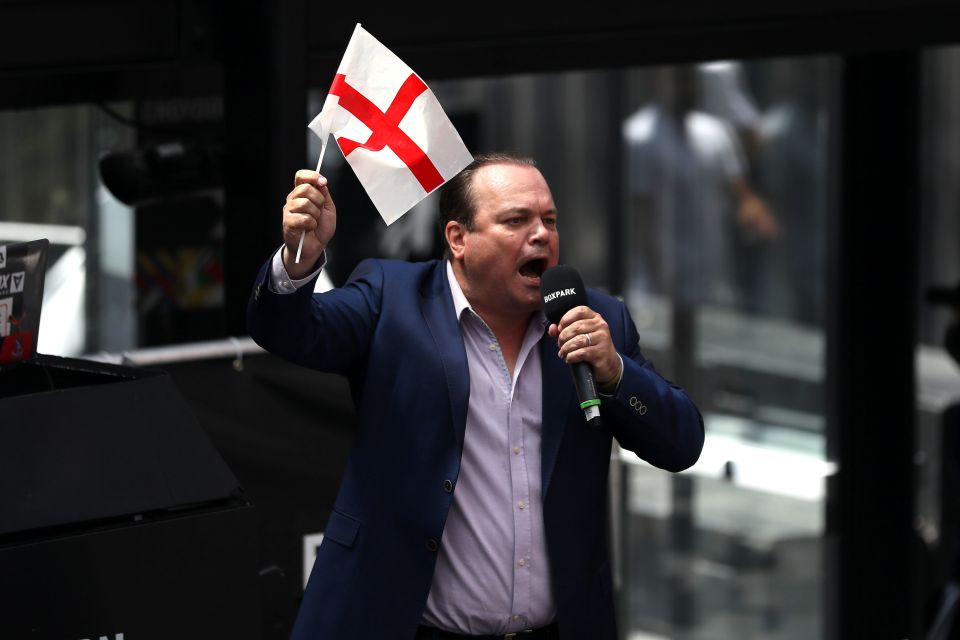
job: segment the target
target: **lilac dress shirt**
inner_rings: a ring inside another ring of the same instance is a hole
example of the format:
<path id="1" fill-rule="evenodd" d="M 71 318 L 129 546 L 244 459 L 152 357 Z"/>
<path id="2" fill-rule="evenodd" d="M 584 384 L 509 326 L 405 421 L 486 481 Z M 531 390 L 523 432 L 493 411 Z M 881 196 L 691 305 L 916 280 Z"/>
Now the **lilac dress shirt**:
<path id="1" fill-rule="evenodd" d="M 493 332 L 468 304 L 448 261 L 447 274 L 467 356 L 470 385 L 462 459 L 451 508 L 446 521 L 433 580 L 423 618 L 424 624 L 450 631 L 475 635 L 507 633 L 550 624 L 555 614 L 543 520 L 541 493 L 541 457 L 542 379 L 538 343 L 549 324 L 541 311 L 532 317 L 511 376 Z"/>

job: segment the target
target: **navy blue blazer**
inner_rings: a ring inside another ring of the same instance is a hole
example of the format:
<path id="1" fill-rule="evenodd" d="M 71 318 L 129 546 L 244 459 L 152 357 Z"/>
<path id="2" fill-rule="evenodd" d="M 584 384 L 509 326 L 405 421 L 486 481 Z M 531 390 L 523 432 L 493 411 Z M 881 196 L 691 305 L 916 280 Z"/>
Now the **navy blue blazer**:
<path id="1" fill-rule="evenodd" d="M 413 639 L 430 590 L 437 553 L 454 493 L 445 489 L 446 480 L 456 485 L 463 445 L 469 390 L 468 367 L 443 260 L 418 263 L 367 259 L 358 265 L 344 286 L 318 295 L 307 285 L 294 294 L 276 295 L 267 286 L 269 262 L 260 271 L 249 302 L 247 320 L 251 337 L 266 350 L 299 364 L 348 377 L 358 422 L 353 449 L 298 614 L 293 639 Z M 655 466 L 671 471 L 685 470 L 699 458 L 704 436 L 701 414 L 683 390 L 662 378 L 640 352 L 636 329 L 622 301 L 595 290 L 587 291 L 590 307 L 604 316 L 625 366 L 617 396 L 602 399 L 600 429 L 588 428 L 578 403 L 570 367 L 557 357 L 557 342 L 546 334 L 540 342 L 543 388 L 542 464 L 543 512 L 560 636 L 564 638 L 616 639 L 616 630 L 607 535 L 608 477 L 612 438 Z"/>

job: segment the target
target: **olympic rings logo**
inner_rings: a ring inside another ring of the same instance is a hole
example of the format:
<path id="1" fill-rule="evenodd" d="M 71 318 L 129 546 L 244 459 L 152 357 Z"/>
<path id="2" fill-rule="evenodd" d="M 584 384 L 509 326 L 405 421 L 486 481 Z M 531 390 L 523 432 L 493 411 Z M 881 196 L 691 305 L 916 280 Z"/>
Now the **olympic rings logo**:
<path id="1" fill-rule="evenodd" d="M 648 407 L 639 400 L 635 396 L 631 396 L 629 400 L 630 406 L 640 415 L 646 415 Z"/>

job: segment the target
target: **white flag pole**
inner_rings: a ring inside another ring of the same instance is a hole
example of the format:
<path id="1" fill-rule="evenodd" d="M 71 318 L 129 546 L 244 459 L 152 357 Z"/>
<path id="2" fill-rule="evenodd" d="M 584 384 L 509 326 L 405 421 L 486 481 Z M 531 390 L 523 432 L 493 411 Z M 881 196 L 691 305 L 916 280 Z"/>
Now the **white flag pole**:
<path id="1" fill-rule="evenodd" d="M 295 260 L 295 264 L 299 264 L 300 257 L 304 239 L 305 235 L 305 230 L 303 230 L 299 242 Z"/>

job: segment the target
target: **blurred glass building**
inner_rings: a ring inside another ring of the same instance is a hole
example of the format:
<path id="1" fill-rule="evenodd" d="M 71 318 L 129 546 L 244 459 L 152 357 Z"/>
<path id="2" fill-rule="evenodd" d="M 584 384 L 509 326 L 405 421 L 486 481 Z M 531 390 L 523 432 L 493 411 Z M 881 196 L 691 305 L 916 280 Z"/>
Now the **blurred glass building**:
<path id="1" fill-rule="evenodd" d="M 561 261 L 577 266 L 587 283 L 622 297 L 632 309 L 643 351 L 662 373 L 687 388 L 705 415 L 706 444 L 698 465 L 677 475 L 663 473 L 626 451 L 611 450 L 611 525 L 621 632 L 624 640 L 761 638 L 786 640 L 835 637 L 846 584 L 835 579 L 844 549 L 828 505 L 847 452 L 831 407 L 831 311 L 837 303 L 842 264 L 836 229 L 849 204 L 840 195 L 851 176 L 849 100 L 847 56 L 821 54 L 789 57 L 751 57 L 581 69 L 426 78 L 472 151 L 510 149 L 533 155 L 551 184 L 560 211 Z M 123 203 L 105 184 L 98 167 L 104 154 L 129 154 L 187 140 L 208 149 L 223 142 L 226 113 L 220 96 L 82 103 L 0 111 L 0 243 L 48 236 L 53 246 L 46 288 L 40 353 L 81 356 L 235 336 L 227 305 L 225 227 L 241 224 L 225 204 L 223 179 L 183 182 Z M 949 314 L 920 300 L 887 300 L 915 317 L 910 465 L 913 617 L 922 626 L 934 606 L 954 544 L 953 496 L 942 495 L 942 412 L 960 398 L 960 369 L 942 348 Z M 960 281 L 960 48 L 945 46 L 919 50 L 915 160 L 919 178 L 915 211 L 901 212 L 917 224 L 916 251 L 889 247 L 890 260 L 915 260 L 915 290 Z M 339 285 L 362 257 L 377 256 L 419 260 L 441 255 L 432 197 L 386 228 L 337 151 L 324 158 L 342 218 L 330 250 L 329 285 Z M 303 167 L 314 167 L 320 146 L 305 125 L 322 103 L 326 89 L 314 86 L 302 106 Z M 885 104 L 877 102 L 874 136 L 882 142 Z M 854 231 L 869 242 L 874 229 L 867 223 Z M 279 207 L 262 215 L 279 223 Z M 882 199 L 886 184 L 872 184 Z"/>

